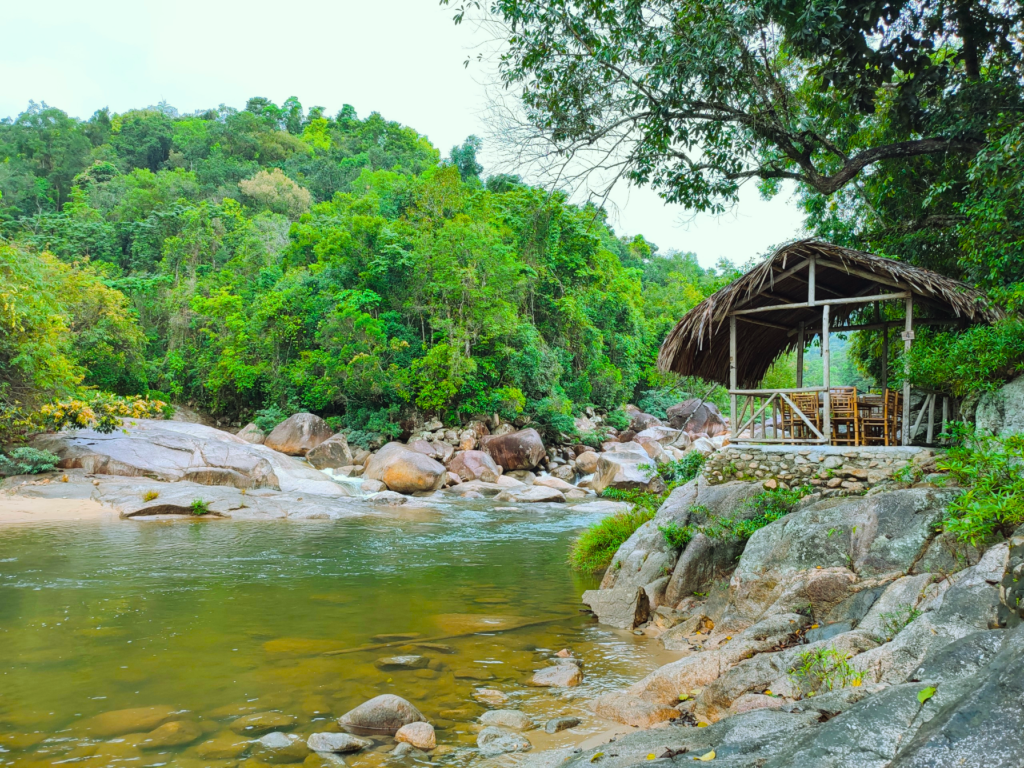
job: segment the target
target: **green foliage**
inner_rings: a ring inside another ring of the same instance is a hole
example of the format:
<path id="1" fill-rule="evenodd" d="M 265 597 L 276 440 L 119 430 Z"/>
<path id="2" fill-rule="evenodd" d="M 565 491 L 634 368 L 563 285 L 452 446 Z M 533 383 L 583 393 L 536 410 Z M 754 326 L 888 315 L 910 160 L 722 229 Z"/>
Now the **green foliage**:
<path id="1" fill-rule="evenodd" d="M 619 408 L 608 412 L 604 419 L 605 423 L 609 426 L 617 430 L 622 431 L 628 428 L 631 421 L 629 416 L 623 409 Z"/>
<path id="2" fill-rule="evenodd" d="M 627 502 L 634 505 L 634 509 L 649 512 L 653 516 L 667 497 L 668 493 L 660 494 L 655 494 L 635 489 L 624 489 L 606 488 L 601 494 L 601 498 L 617 501 Z"/>
<path id="3" fill-rule="evenodd" d="M 974 544 L 985 543 L 997 534 L 1007 535 L 1024 521 L 1024 436 L 1017 435 L 1001 438 L 979 434 L 969 425 L 953 425 L 948 432 L 954 443 L 939 461 L 939 468 L 949 474 L 963 490 L 948 506 L 944 520 L 945 530 L 956 534 L 961 540 Z"/>
<path id="4" fill-rule="evenodd" d="M 891 640 L 908 625 L 922 614 L 920 610 L 913 606 L 908 604 L 903 604 L 896 607 L 893 611 L 880 613 L 880 617 L 882 621 L 883 634 L 886 640 Z"/>
<path id="5" fill-rule="evenodd" d="M 588 528 L 573 541 L 570 548 L 569 561 L 574 570 L 591 573 L 602 570 L 610 564 L 616 551 L 641 525 L 652 519 L 656 511 L 648 505 L 637 505 L 631 511 L 619 513 L 606 518 Z"/>
<path id="6" fill-rule="evenodd" d="M 535 427 L 547 443 L 561 440 L 559 435 L 575 436 L 577 432 L 572 412 L 572 402 L 564 397 L 553 396 L 544 399 L 535 404 L 531 409 L 532 414 L 531 425 Z"/>
<path id="7" fill-rule="evenodd" d="M 6 456 L 0 453 L 0 475 L 38 474 L 51 471 L 56 468 L 60 458 L 51 452 L 23 446 L 11 450 Z"/>
<path id="8" fill-rule="evenodd" d="M 793 683 L 805 693 L 811 695 L 824 691 L 831 691 L 849 686 L 860 686 L 864 672 L 856 671 L 847 661 L 853 656 L 839 651 L 834 647 L 828 648 L 819 648 L 800 653 L 798 663 L 789 671 L 789 676 Z"/>
<path id="9" fill-rule="evenodd" d="M 87 392 L 82 399 L 75 398 L 56 401 L 42 407 L 39 413 L 46 428 L 53 431 L 82 429 L 89 428 L 101 433 L 110 433 L 119 428 L 123 419 L 164 417 L 167 404 L 161 401 L 142 398 L 125 398 L 107 393 Z"/>
<path id="10" fill-rule="evenodd" d="M 202 516 L 210 513 L 209 503 L 201 499 L 194 499 L 190 505 L 190 511 L 193 516 Z"/>
<path id="11" fill-rule="evenodd" d="M 685 454 L 682 459 L 658 465 L 657 470 L 659 476 L 663 479 L 670 490 L 676 486 L 688 482 L 697 477 L 706 462 L 707 458 L 702 452 L 691 450 Z"/>
<path id="12" fill-rule="evenodd" d="M 690 509 L 690 518 L 704 521 L 680 526 L 674 520 L 659 528 L 667 544 L 673 549 L 682 549 L 699 533 L 711 539 L 745 541 L 756 531 L 789 514 L 799 500 L 810 492 L 809 488 L 783 489 L 766 490 L 752 497 L 743 503 L 742 507 L 753 515 L 744 520 L 737 515 L 727 517 L 717 516 L 701 504 Z"/>
<path id="13" fill-rule="evenodd" d="M 292 414 L 275 405 L 270 406 L 256 411 L 252 421 L 258 429 L 265 434 L 269 434 L 278 425 L 287 419 Z"/>
<path id="14" fill-rule="evenodd" d="M 960 396 L 982 391 L 992 391 L 1024 369 L 1024 323 L 1016 316 L 989 326 L 975 326 L 960 330 L 934 333 L 929 329 L 923 329 L 913 345 L 909 357 L 909 379 L 912 386 L 947 392 Z"/>

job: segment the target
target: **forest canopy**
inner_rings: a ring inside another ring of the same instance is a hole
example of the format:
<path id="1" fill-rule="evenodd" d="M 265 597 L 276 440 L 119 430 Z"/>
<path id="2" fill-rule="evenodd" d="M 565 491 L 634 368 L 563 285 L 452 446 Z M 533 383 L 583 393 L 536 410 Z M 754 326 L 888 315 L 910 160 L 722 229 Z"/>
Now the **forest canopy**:
<path id="1" fill-rule="evenodd" d="M 471 413 L 556 419 L 584 406 L 615 407 L 665 383 L 653 367 L 657 348 L 672 322 L 736 274 L 730 264 L 705 270 L 692 254 L 662 253 L 641 237 L 617 238 L 601 208 L 572 205 L 563 194 L 529 186 L 510 174 L 485 177 L 477 158 L 480 140 L 472 136 L 445 157 L 418 132 L 373 114 L 361 120 L 348 105 L 333 117 L 290 98 L 281 105 L 255 97 L 241 110 L 225 107 L 182 116 L 165 104 L 115 115 L 104 108 L 85 121 L 35 102 L 20 116 L 0 122 L 0 320 L 7 330 L 0 345 L 0 403 L 9 410 L 88 387 L 123 395 L 155 394 L 236 420 L 263 409 L 312 410 L 351 428 L 390 432 L 404 410 L 414 408 L 453 420 Z"/>

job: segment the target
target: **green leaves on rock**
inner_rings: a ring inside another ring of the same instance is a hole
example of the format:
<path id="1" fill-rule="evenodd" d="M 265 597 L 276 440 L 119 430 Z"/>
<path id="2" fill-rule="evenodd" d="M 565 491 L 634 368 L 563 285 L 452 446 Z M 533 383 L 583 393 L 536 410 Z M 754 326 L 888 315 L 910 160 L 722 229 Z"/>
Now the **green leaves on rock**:
<path id="1" fill-rule="evenodd" d="M 936 688 L 932 687 L 928 687 L 923 689 L 918 693 L 917 698 L 920 703 L 924 703 L 933 697 L 936 692 Z"/>

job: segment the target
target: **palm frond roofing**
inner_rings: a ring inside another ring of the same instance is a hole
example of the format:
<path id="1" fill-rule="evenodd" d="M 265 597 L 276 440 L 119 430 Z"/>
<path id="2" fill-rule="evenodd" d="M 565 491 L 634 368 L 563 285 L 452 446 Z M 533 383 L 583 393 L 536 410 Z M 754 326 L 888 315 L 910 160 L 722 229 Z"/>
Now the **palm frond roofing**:
<path id="1" fill-rule="evenodd" d="M 820 305 L 832 298 L 844 298 L 904 290 L 912 291 L 917 305 L 925 304 L 933 318 L 957 319 L 967 323 L 991 323 L 1005 316 L 1004 312 L 990 303 L 982 293 L 955 279 L 898 261 L 808 238 L 784 246 L 762 263 L 697 305 L 679 321 L 660 346 L 658 369 L 695 376 L 729 385 L 729 313 L 735 310 L 807 300 L 806 268 L 787 276 L 781 276 L 813 255 L 816 259 L 816 306 L 738 316 L 737 364 L 738 384 L 742 388 L 756 387 L 775 359 L 797 346 L 797 335 L 789 333 L 803 321 L 810 327 L 820 326 L 822 311 Z M 831 326 L 844 322 L 866 305 L 839 304 L 831 306 Z M 743 321 L 744 317 L 786 327 L 778 328 Z"/>

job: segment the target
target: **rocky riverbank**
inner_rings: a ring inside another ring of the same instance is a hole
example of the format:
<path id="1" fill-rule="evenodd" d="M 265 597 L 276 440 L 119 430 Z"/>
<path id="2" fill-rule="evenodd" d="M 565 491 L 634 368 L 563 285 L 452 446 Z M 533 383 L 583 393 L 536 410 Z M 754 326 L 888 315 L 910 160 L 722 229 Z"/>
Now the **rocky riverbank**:
<path id="1" fill-rule="evenodd" d="M 530 766 L 680 764 L 696 757 L 731 766 L 1017 766 L 1024 746 L 1024 716 L 1018 702 L 1024 690 L 1024 634 L 1015 595 L 1024 543 L 1024 528 L 1009 541 L 986 548 L 967 546 L 936 530 L 952 492 L 926 483 L 843 498 L 809 497 L 787 516 L 756 531 L 745 545 L 696 535 L 681 551 L 670 548 L 659 528 L 716 515 L 743 515 L 763 483 L 733 482 L 711 486 L 703 477 L 675 490 L 652 521 L 641 527 L 619 550 L 600 587 L 583 598 L 604 623 L 644 633 L 684 656 L 621 691 L 599 697 L 589 705 L 595 714 L 636 728 L 637 733 L 588 749 L 567 749 L 526 760 Z"/>

